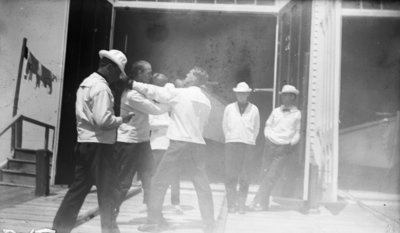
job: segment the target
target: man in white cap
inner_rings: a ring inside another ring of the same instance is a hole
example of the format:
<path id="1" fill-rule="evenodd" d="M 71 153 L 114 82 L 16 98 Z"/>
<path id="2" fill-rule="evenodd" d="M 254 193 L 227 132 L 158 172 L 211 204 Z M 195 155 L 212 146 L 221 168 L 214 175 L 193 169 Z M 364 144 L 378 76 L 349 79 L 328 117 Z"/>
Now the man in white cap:
<path id="1" fill-rule="evenodd" d="M 240 82 L 233 90 L 235 93 L 237 101 L 226 106 L 224 112 L 222 124 L 223 131 L 225 138 L 225 182 L 228 207 L 228 212 L 233 213 L 237 211 L 241 214 L 245 214 L 245 204 L 249 187 L 252 156 L 259 131 L 260 121 L 259 111 L 256 105 L 249 102 L 248 98 L 252 90 L 247 84 L 246 82 Z M 236 187 L 239 183 L 239 188 Z"/>
<path id="2" fill-rule="evenodd" d="M 260 186 L 254 198 L 250 208 L 256 211 L 264 210 L 268 210 L 270 206 L 270 195 L 273 188 L 283 171 L 290 153 L 292 152 L 292 147 L 299 142 L 300 136 L 301 111 L 294 105 L 299 92 L 293 85 L 284 85 L 280 93 L 281 101 L 281 105 L 273 110 L 266 122 L 264 133 L 266 140 L 264 150 L 264 159 L 261 174 L 261 181 Z"/>
<path id="3" fill-rule="evenodd" d="M 124 117 L 118 117 L 114 115 L 113 107 L 114 99 L 108 84 L 126 76 L 124 69 L 127 60 L 124 54 L 117 50 L 102 50 L 99 52 L 100 60 L 98 70 L 82 81 L 77 91 L 75 108 L 76 114 L 77 135 L 75 175 L 74 180 L 64 198 L 60 206 L 53 222 L 53 229 L 60 233 L 69 233 L 75 225 L 78 213 L 83 203 L 85 198 L 94 184 L 97 188 L 97 192 L 101 221 L 101 228 L 103 233 L 118 233 L 119 231 L 116 221 L 116 202 L 119 195 L 118 178 L 117 180 L 116 164 L 113 158 L 113 145 L 116 141 L 117 129 L 122 123 L 130 120 L 133 114 L 128 114 Z"/>

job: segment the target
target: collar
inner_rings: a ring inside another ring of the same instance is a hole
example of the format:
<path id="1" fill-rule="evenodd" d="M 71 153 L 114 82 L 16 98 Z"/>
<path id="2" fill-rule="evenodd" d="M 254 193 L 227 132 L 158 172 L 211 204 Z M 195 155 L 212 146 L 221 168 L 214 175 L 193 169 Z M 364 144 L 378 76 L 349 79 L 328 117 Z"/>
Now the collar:
<path id="1" fill-rule="evenodd" d="M 297 107 L 292 105 L 293 106 L 286 107 L 282 105 L 281 104 L 280 109 L 282 112 L 293 112 L 297 110 Z"/>

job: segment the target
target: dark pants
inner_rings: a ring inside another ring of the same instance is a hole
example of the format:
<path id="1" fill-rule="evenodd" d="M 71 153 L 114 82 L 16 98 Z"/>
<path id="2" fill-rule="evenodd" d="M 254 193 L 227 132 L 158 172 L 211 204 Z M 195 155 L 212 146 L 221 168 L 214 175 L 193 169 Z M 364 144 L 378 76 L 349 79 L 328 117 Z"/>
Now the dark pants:
<path id="1" fill-rule="evenodd" d="M 76 150 L 76 161 L 74 181 L 66 194 L 58 210 L 53 223 L 53 228 L 59 233 L 67 233 L 72 230 L 76 222 L 77 216 L 85 198 L 93 185 L 96 185 L 101 223 L 102 233 L 119 232 L 116 222 L 116 201 L 119 195 L 118 189 L 115 162 L 112 155 L 113 149 L 113 144 L 87 143 L 78 143 Z"/>
<path id="2" fill-rule="evenodd" d="M 206 167 L 204 155 L 202 152 L 204 145 L 171 140 L 170 145 L 163 157 L 157 169 L 152 181 L 150 199 L 150 203 L 148 211 L 148 224 L 160 224 L 163 220 L 162 209 L 163 203 L 167 188 L 172 182 L 181 165 L 183 160 L 186 160 L 187 164 L 187 169 L 190 173 L 191 178 L 197 194 L 201 214 L 203 221 L 206 226 L 210 226 L 214 225 L 214 210 L 211 190 L 206 172 Z"/>
<path id="3" fill-rule="evenodd" d="M 148 204 L 150 192 L 151 178 L 154 172 L 154 161 L 153 156 L 151 152 L 150 141 L 138 143 L 130 143 L 118 142 L 115 144 L 114 155 L 115 160 L 117 161 L 118 175 L 120 183 L 121 195 L 119 200 L 118 207 L 122 204 L 132 184 L 133 179 L 136 172 L 138 173 L 138 178 L 142 181 L 143 195 L 143 203 Z"/>
<path id="4" fill-rule="evenodd" d="M 254 146 L 242 143 L 233 143 L 225 143 L 225 184 L 227 196 L 228 207 L 231 207 L 235 205 L 239 205 L 240 207 L 244 207 L 248 193 L 249 186 L 250 182 L 250 176 L 252 157 L 252 151 Z M 239 190 L 237 190 L 237 186 L 239 183 Z"/>
<path id="5" fill-rule="evenodd" d="M 263 164 L 261 172 L 261 179 L 259 188 L 253 200 L 253 204 L 260 204 L 263 208 L 268 208 L 269 204 L 269 198 L 272 191 L 276 183 L 282 174 L 287 163 L 292 146 L 288 145 L 278 145 L 274 144 L 267 139 L 264 149 L 263 158 Z"/>
<path id="6" fill-rule="evenodd" d="M 176 172 L 176 177 L 174 177 L 172 182 L 170 186 L 171 188 L 171 204 L 174 205 L 179 205 L 180 203 L 180 172 Z M 167 150 L 153 150 L 153 154 L 155 162 L 155 168 L 157 169 L 166 151 Z"/>

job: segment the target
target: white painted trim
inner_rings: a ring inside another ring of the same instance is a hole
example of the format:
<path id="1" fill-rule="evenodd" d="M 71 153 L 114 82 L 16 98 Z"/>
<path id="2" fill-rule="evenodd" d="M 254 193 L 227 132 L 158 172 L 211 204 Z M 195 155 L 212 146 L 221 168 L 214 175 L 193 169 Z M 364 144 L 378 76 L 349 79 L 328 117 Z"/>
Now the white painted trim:
<path id="1" fill-rule="evenodd" d="M 379 10 L 359 9 L 347 9 L 345 8 L 341 10 L 341 13 L 342 17 L 385 17 L 400 18 L 400 11 L 396 10 Z"/>
<path id="2" fill-rule="evenodd" d="M 197 11 L 220 12 L 243 13 L 261 13 L 277 15 L 281 8 L 276 6 L 250 5 L 219 4 L 195 3 L 189 3 L 167 2 L 159 2 L 125 1 L 118 1 L 112 5 L 116 8 L 125 8 L 148 9 L 176 10 L 190 10 Z"/>
<path id="3" fill-rule="evenodd" d="M 65 69 L 66 54 L 67 46 L 68 30 L 69 20 L 70 4 L 70 0 L 67 0 L 64 15 L 65 22 L 64 31 L 64 36 L 62 58 L 62 65 L 60 79 L 61 80 L 60 87 L 60 93 L 58 105 L 60 107 L 58 108 L 57 125 L 55 126 L 55 130 L 53 133 L 54 140 L 52 146 L 53 144 L 53 149 L 52 164 L 50 174 L 50 185 L 54 185 L 55 183 L 55 178 L 57 162 L 58 148 L 58 141 L 60 129 L 61 119 L 61 109 L 62 103 L 63 89 L 63 85 L 65 81 L 64 77 Z"/>
<path id="4" fill-rule="evenodd" d="M 339 124 L 340 102 L 340 93 L 341 87 L 340 89 L 341 75 L 341 62 L 342 40 L 342 19 L 340 10 L 342 7 L 341 1 L 336 1 L 335 19 L 336 23 L 335 24 L 335 37 L 334 39 L 335 43 L 335 47 L 334 74 L 334 90 L 335 102 L 333 114 L 333 146 L 332 144 L 333 152 L 333 166 L 334 192 L 335 196 L 333 198 L 334 201 L 337 201 L 338 185 L 339 156 Z"/>

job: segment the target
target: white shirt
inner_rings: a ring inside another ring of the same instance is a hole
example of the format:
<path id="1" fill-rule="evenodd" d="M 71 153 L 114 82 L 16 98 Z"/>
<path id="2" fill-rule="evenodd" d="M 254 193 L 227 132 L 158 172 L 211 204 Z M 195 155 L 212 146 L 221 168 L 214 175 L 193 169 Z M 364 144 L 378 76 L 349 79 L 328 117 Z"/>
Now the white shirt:
<path id="1" fill-rule="evenodd" d="M 82 81 L 77 91 L 75 107 L 77 127 L 77 142 L 93 142 L 98 143 L 113 144 L 116 139 L 116 129 L 122 122 L 122 118 L 115 116 L 113 111 L 114 99 L 111 91 L 106 80 L 102 76 L 97 73 L 92 73 L 91 75 Z"/>
<path id="2" fill-rule="evenodd" d="M 167 136 L 166 136 L 168 128 L 170 121 L 169 113 L 163 113 L 165 114 L 157 115 L 149 115 L 149 120 L 151 132 L 150 138 L 150 142 L 152 150 L 167 150 L 169 146 L 169 140 Z"/>
<path id="3" fill-rule="evenodd" d="M 121 116 L 129 115 L 127 114 L 132 111 L 134 114 L 129 122 L 121 124 L 118 129 L 118 135 L 117 142 L 134 143 L 138 143 L 148 141 L 150 140 L 150 135 L 149 114 L 160 114 L 164 113 L 168 111 L 168 106 L 159 104 L 157 104 L 153 101 L 148 99 L 142 94 L 134 90 L 128 90 L 124 91 L 121 97 L 121 103 L 120 110 Z"/>
<path id="4" fill-rule="evenodd" d="M 238 103 L 234 102 L 226 106 L 224 112 L 222 124 L 225 138 L 225 143 L 234 142 L 239 142 L 252 145 L 256 145 L 256 139 L 259 133 L 260 121 L 259 111 L 257 107 L 253 104 L 249 102 L 244 111 L 242 115 L 239 110 Z"/>
<path id="5" fill-rule="evenodd" d="M 181 141 L 201 144 L 205 144 L 205 141 L 202 135 L 210 113 L 211 105 L 209 100 L 199 87 L 193 86 L 185 88 L 177 88 L 170 86 L 160 87 L 148 84 L 138 82 L 134 82 L 132 88 L 147 96 L 148 98 L 153 99 L 161 103 L 165 103 L 169 105 L 171 109 L 171 119 L 169 127 L 168 126 L 167 137 L 171 140 Z"/>
<path id="6" fill-rule="evenodd" d="M 283 105 L 274 109 L 269 117 L 266 122 L 264 133 L 265 137 L 275 144 L 280 145 L 286 145 L 288 144 L 293 145 L 297 144 L 300 138 L 300 134 L 301 112 L 294 106 L 290 107 L 290 110 L 285 112 L 283 110 Z"/>

